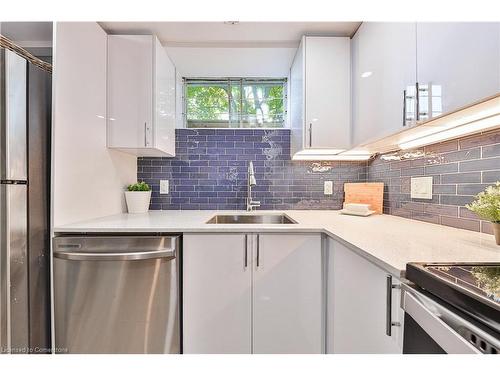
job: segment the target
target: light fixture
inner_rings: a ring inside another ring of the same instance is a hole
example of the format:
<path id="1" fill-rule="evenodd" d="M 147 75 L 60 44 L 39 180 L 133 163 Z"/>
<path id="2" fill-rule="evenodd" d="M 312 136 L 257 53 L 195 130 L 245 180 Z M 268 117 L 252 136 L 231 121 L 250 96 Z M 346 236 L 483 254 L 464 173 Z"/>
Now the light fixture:
<path id="1" fill-rule="evenodd" d="M 363 72 L 361 75 L 361 78 L 366 78 L 371 76 L 372 74 L 372 72 L 370 71 L 365 71 L 367 72 Z"/>
<path id="2" fill-rule="evenodd" d="M 487 130 L 500 126 L 500 95 L 494 97 L 447 115 L 444 115 L 421 124 L 408 131 L 407 135 L 400 137 L 398 144 L 399 148 L 404 149 L 414 148 L 423 146 Z"/>
<path id="3" fill-rule="evenodd" d="M 296 154 L 301 155 L 333 155 L 338 154 L 345 151 L 345 149 L 306 149 L 296 153 Z"/>
<path id="4" fill-rule="evenodd" d="M 371 158 L 372 154 L 365 150 L 360 150 L 354 149 L 346 151 L 347 150 L 339 149 L 335 150 L 335 149 L 330 150 L 326 149 L 310 149 L 308 150 L 303 150 L 293 155 L 292 160 L 327 161 L 358 161 L 367 160 Z"/>
<path id="5" fill-rule="evenodd" d="M 337 154 L 333 155 L 323 154 L 322 155 L 316 154 L 295 154 L 292 158 L 292 160 L 303 161 L 362 161 L 370 159 L 371 155 L 367 154 L 363 155 Z"/>
<path id="6" fill-rule="evenodd" d="M 343 152 L 339 154 L 342 155 L 371 155 L 373 154 L 369 151 L 365 149 L 358 148 L 354 148 Z"/>
<path id="7" fill-rule="evenodd" d="M 487 130 L 500 125 L 500 115 L 496 115 L 472 122 L 456 127 L 425 136 L 399 144 L 400 149 L 407 149 L 419 147 L 463 136 Z"/>

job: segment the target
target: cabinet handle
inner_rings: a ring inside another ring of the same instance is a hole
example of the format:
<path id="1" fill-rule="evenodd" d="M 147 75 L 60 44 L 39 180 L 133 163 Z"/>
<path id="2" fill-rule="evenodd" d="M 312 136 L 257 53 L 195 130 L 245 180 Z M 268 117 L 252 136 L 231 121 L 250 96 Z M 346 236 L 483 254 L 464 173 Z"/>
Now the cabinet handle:
<path id="1" fill-rule="evenodd" d="M 256 264 L 258 268 L 260 265 L 260 238 L 259 234 L 257 234 L 257 238 L 256 259 Z"/>
<path id="2" fill-rule="evenodd" d="M 147 124 L 145 121 L 144 126 L 144 144 L 146 148 L 148 146 L 147 139 Z"/>
<path id="3" fill-rule="evenodd" d="M 386 281 L 386 336 L 392 336 L 392 326 L 400 326 L 400 322 L 392 322 L 392 289 L 400 289 L 400 285 L 394 285 L 392 282 L 392 276 L 387 274 Z"/>
<path id="4" fill-rule="evenodd" d="M 248 264 L 248 236 L 249 235 L 245 234 L 244 241 L 245 241 L 244 256 L 244 268 L 247 268 Z"/>
<path id="5" fill-rule="evenodd" d="M 419 84 L 420 83 L 416 82 L 415 87 L 415 95 L 416 99 L 415 110 L 415 118 L 417 122 L 420 120 L 420 105 L 419 88 Z"/>
<path id="6" fill-rule="evenodd" d="M 312 123 L 310 123 L 309 126 L 309 147 L 312 148 Z"/>
<path id="7" fill-rule="evenodd" d="M 404 90 L 403 93 L 403 127 L 406 126 L 406 114 L 407 116 L 406 110 L 406 106 L 407 90 Z"/>

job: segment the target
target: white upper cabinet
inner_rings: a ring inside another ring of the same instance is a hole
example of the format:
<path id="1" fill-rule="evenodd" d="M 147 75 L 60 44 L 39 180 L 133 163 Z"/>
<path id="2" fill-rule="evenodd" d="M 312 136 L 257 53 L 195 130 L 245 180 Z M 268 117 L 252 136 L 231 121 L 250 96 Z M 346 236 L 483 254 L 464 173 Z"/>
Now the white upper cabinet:
<path id="1" fill-rule="evenodd" d="M 314 37 L 304 36 L 302 40 L 292 65 L 290 73 L 290 90 L 291 100 L 290 117 L 292 132 L 292 155 L 305 149 L 332 150 L 342 150 L 350 148 L 350 40 L 346 37 Z"/>
<path id="2" fill-rule="evenodd" d="M 353 96 L 352 105 L 353 127 L 353 142 L 354 146 L 400 131 L 411 124 L 414 101 L 411 97 L 414 93 L 414 88 L 416 80 L 416 51 L 415 47 L 416 29 L 415 23 L 393 23 L 365 22 L 360 27 L 352 39 L 351 45 Z M 403 115 L 406 103 L 406 116 Z M 405 89 L 407 98 L 405 104 Z"/>
<path id="3" fill-rule="evenodd" d="M 500 93 L 500 23 L 375 23 L 369 22 L 362 24 L 352 40 L 353 99 L 352 104 L 353 130 L 353 146 L 364 144 L 395 133 L 415 124 L 458 109 L 496 94 Z"/>
<path id="4" fill-rule="evenodd" d="M 500 36 L 499 31 L 500 23 L 441 22 L 437 23 L 417 23 L 417 80 L 419 84 L 419 117 L 421 121 L 446 113 L 450 112 L 500 92 Z"/>
<path id="5" fill-rule="evenodd" d="M 141 156 L 175 156 L 175 67 L 156 37 L 149 35 L 108 35 L 107 78 L 107 101 L 108 147 L 118 149 Z"/>

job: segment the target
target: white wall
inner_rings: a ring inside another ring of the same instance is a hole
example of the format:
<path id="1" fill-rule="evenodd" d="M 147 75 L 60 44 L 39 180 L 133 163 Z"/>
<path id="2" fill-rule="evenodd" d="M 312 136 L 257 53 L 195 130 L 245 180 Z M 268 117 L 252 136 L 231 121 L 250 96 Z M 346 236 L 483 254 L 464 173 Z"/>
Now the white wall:
<path id="1" fill-rule="evenodd" d="M 182 92 L 182 77 L 261 77 L 280 78 L 289 77 L 289 72 L 292 61 L 297 49 L 296 47 L 191 47 L 165 46 L 166 51 L 176 67 L 176 128 L 184 128 Z"/>
<path id="2" fill-rule="evenodd" d="M 125 207 L 123 190 L 126 184 L 134 182 L 136 178 L 136 157 L 106 148 L 106 40 L 106 34 L 96 23 L 84 22 L 80 23 L 57 23 L 55 29 L 54 71 L 53 82 L 53 208 L 54 226 L 124 212 Z"/>
<path id="3" fill-rule="evenodd" d="M 180 74 L 185 77 L 288 77 L 290 66 L 297 48 L 293 47 L 247 47 L 243 48 L 233 47 L 188 47 L 166 46 L 167 53 L 171 58 Z"/>

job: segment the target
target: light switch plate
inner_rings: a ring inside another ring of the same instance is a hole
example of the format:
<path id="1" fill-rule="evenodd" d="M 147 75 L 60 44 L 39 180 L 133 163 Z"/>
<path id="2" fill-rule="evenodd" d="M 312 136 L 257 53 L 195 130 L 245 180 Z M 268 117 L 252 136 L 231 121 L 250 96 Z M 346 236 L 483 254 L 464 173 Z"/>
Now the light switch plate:
<path id="1" fill-rule="evenodd" d="M 432 187 L 433 177 L 411 177 L 411 198 L 426 199 L 432 199 Z"/>
<path id="2" fill-rule="evenodd" d="M 169 194 L 169 180 L 160 180 L 160 194 Z"/>
<path id="3" fill-rule="evenodd" d="M 332 195 L 333 193 L 333 181 L 324 181 L 324 194 L 327 195 Z"/>

